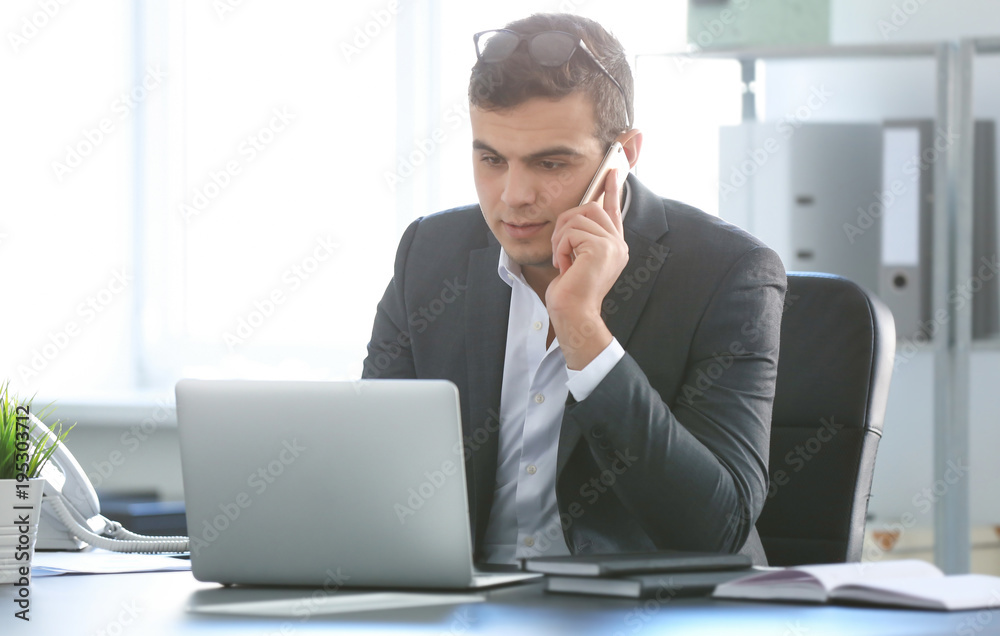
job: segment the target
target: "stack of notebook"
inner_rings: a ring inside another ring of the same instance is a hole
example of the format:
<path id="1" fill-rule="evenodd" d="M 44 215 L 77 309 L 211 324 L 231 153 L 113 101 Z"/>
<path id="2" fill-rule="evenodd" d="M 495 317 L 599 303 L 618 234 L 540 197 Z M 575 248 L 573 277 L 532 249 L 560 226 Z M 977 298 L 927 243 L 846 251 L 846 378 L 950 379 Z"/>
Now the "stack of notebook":
<path id="1" fill-rule="evenodd" d="M 749 557 L 745 555 L 673 551 L 585 556 L 545 557 L 530 559 L 525 562 L 525 570 L 547 574 L 547 590 L 551 592 L 616 596 L 638 598 L 707 595 L 722 583 L 754 574 Z"/>

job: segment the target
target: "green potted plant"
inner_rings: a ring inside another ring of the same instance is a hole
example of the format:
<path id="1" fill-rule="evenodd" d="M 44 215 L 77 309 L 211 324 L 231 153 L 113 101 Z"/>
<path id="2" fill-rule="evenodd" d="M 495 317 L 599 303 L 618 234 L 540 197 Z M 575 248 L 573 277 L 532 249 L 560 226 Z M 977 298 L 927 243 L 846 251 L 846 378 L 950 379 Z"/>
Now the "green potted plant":
<path id="1" fill-rule="evenodd" d="M 58 446 L 49 438 L 37 443 L 32 440 L 35 427 L 30 416 L 44 417 L 51 412 L 51 404 L 36 415 L 31 412 L 31 399 L 21 401 L 9 391 L 9 381 L 0 386 L 0 584 L 24 581 L 24 568 L 30 565 L 37 533 L 43 486 L 43 480 L 39 478 L 41 471 Z M 64 429 L 58 420 L 52 427 L 53 433 L 61 443 L 72 428 Z"/>

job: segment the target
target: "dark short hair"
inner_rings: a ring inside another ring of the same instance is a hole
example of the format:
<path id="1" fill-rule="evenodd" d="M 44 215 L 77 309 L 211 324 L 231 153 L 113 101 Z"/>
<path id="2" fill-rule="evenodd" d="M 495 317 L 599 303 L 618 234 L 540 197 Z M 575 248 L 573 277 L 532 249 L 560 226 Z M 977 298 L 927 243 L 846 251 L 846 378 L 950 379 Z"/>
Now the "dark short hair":
<path id="1" fill-rule="evenodd" d="M 577 91 L 585 92 L 593 105 L 596 124 L 595 136 L 608 146 L 619 133 L 628 129 L 633 114 L 633 77 L 623 49 L 618 40 L 594 20 L 571 14 L 536 14 L 510 23 L 503 28 L 525 35 L 546 31 L 562 31 L 581 37 L 594 55 L 621 85 L 626 97 L 623 110 L 622 94 L 585 53 L 575 52 L 568 63 L 558 67 L 543 67 L 529 57 L 526 46 L 521 46 L 505 60 L 495 63 L 477 62 L 472 69 L 469 87 L 469 104 L 487 111 L 499 111 L 514 108 L 533 98 L 559 99 Z"/>

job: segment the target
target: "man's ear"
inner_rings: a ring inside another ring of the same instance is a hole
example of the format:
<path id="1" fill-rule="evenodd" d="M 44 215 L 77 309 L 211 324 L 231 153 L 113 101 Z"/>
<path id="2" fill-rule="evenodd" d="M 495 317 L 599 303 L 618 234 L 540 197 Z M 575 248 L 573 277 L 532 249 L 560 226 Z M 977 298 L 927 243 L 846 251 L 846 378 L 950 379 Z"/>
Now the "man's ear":
<path id="1" fill-rule="evenodd" d="M 629 162 L 630 168 L 634 168 L 638 161 L 639 156 L 642 144 L 642 134 L 640 130 L 634 128 L 621 134 L 615 139 L 622 144 Z"/>

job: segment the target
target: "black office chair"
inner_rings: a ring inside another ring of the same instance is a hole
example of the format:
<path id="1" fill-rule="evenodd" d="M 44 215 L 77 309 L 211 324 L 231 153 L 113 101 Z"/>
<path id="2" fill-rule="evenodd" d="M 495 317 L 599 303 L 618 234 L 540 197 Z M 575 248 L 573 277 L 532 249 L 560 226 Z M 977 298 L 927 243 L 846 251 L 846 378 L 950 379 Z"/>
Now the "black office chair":
<path id="1" fill-rule="evenodd" d="M 895 328 L 891 312 L 877 297 L 849 280 L 828 274 L 790 273 L 781 330 L 778 371 L 770 443 L 770 491 L 757 525 L 770 565 L 784 566 L 801 564 L 860 561 L 865 524 L 877 448 L 881 435 L 895 352 Z"/>

